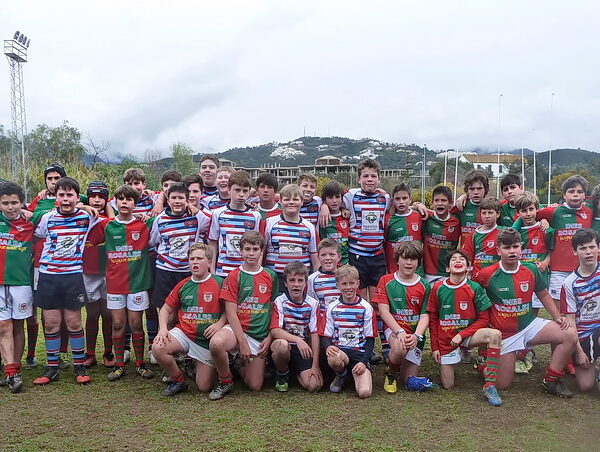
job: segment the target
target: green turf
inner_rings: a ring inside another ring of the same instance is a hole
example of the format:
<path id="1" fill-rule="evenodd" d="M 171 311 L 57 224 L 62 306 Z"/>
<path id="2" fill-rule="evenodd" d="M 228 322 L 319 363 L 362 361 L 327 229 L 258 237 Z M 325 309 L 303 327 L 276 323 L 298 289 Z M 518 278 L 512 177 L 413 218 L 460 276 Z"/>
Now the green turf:
<path id="1" fill-rule="evenodd" d="M 540 381 L 549 352 L 546 347 L 537 347 L 541 362 L 530 375 L 517 377 L 512 389 L 502 393 L 505 404 L 498 408 L 487 406 L 480 394 L 481 383 L 470 365 L 461 365 L 457 370 L 457 389 L 417 394 L 401 390 L 393 396 L 382 391 L 383 366 L 374 367 L 374 395 L 368 400 L 358 400 L 350 389 L 338 395 L 328 393 L 308 394 L 295 386 L 287 393 L 276 393 L 270 380 L 262 392 L 253 394 L 236 381 L 235 391 L 220 401 L 211 402 L 192 385 L 188 392 L 167 400 L 159 394 L 164 387 L 158 378 L 148 381 L 138 378 L 130 364 L 123 381 L 110 383 L 105 379 L 109 371 L 101 366 L 91 370 L 92 385 L 79 387 L 74 383 L 72 368 L 61 372 L 61 380 L 44 387 L 34 387 L 31 382 L 41 371 L 41 366 L 34 370 L 24 370 L 25 388 L 23 393 L 14 395 L 1 387 L 0 409 L 3 414 L 2 450 L 200 450 L 295 450 L 317 451 L 480 450 L 597 450 L 597 427 L 600 416 L 600 401 L 597 395 L 577 394 L 573 400 L 558 399 L 542 392 Z M 437 367 L 426 355 L 421 373 L 437 379 Z M 565 377 L 570 386 L 574 387 L 573 377 Z M 41 343 L 38 352 L 44 352 Z"/>

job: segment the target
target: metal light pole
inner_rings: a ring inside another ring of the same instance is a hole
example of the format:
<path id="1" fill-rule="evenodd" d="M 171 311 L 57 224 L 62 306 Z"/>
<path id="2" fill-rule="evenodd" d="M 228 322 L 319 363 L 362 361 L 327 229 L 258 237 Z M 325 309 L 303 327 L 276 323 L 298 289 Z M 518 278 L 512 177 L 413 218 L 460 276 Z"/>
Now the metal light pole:
<path id="1" fill-rule="evenodd" d="M 525 170 L 524 153 L 524 149 L 522 146 L 521 151 L 521 174 L 522 184 L 525 189 Z"/>
<path id="2" fill-rule="evenodd" d="M 551 202 L 551 185 L 552 163 L 552 134 L 550 129 L 549 140 L 549 152 L 548 175 L 548 206 Z M 551 93 L 550 104 L 550 113 L 551 121 L 553 118 L 552 114 L 553 112 L 553 101 L 555 93 Z M 552 128 L 552 123 L 549 127 Z"/>
<path id="3" fill-rule="evenodd" d="M 23 71 L 23 64 L 27 62 L 27 52 L 30 42 L 29 38 L 17 31 L 11 40 L 4 40 L 4 53 L 8 60 L 10 67 L 11 92 L 11 172 L 13 181 L 16 181 L 22 175 L 22 184 L 25 192 L 27 195 L 27 182 L 29 173 L 28 160 L 28 152 L 26 144 L 26 135 L 27 133 L 24 88 Z"/>
<path id="4" fill-rule="evenodd" d="M 423 154 L 422 175 L 422 203 L 425 204 L 425 188 L 426 182 L 425 184 L 426 173 L 425 175 L 426 167 L 426 144 L 424 144 L 423 150 Z"/>
<path id="5" fill-rule="evenodd" d="M 498 126 L 497 149 L 497 165 L 498 171 L 496 180 L 497 186 L 497 198 L 501 197 L 500 196 L 500 141 L 501 119 L 501 101 L 504 94 L 499 94 L 498 101 Z"/>
<path id="6" fill-rule="evenodd" d="M 448 157 L 448 153 L 446 150 L 444 153 L 444 184 L 446 187 L 447 183 L 447 167 Z"/>
<path id="7" fill-rule="evenodd" d="M 533 151 L 533 192 L 537 197 L 537 183 L 536 164 L 536 151 Z"/>
<path id="8" fill-rule="evenodd" d="M 454 186 L 454 198 L 453 203 L 456 204 L 457 192 L 458 170 L 459 157 L 459 153 L 458 148 L 456 148 L 455 153 L 455 165 Z"/>

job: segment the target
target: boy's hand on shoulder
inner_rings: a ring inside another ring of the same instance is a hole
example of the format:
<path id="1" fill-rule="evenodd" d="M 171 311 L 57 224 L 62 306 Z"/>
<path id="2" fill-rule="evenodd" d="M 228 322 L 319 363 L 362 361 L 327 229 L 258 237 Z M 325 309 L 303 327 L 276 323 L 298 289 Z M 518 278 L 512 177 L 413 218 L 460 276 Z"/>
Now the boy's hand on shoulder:
<path id="1" fill-rule="evenodd" d="M 46 196 L 47 198 L 49 192 L 48 191 L 47 189 L 42 189 L 37 195 L 38 198 L 41 199 L 46 199 Z"/>
<path id="2" fill-rule="evenodd" d="M 346 219 L 350 218 L 350 210 L 345 207 L 341 207 L 340 211 L 343 218 Z"/>
<path id="3" fill-rule="evenodd" d="M 326 204 L 322 204 L 320 210 L 319 209 L 318 223 L 320 227 L 326 227 L 329 223 L 331 219 L 330 211 L 328 206 Z"/>
<path id="4" fill-rule="evenodd" d="M 535 264 L 539 271 L 543 273 L 547 268 L 549 263 L 550 262 L 540 261 L 536 261 Z"/>
<path id="5" fill-rule="evenodd" d="M 430 216 L 430 212 L 424 204 L 420 202 L 417 202 L 413 204 L 413 208 L 418 211 L 421 216 L 422 216 L 423 220 L 427 220 Z"/>
<path id="6" fill-rule="evenodd" d="M 98 218 L 99 214 L 98 210 L 90 206 L 84 205 L 80 205 L 79 208 L 87 213 L 94 218 Z"/>
<path id="7" fill-rule="evenodd" d="M 548 221 L 546 219 L 542 219 L 541 221 L 540 219 L 540 226 L 541 230 L 545 232 L 545 231 L 549 229 L 550 225 Z"/>
<path id="8" fill-rule="evenodd" d="M 467 200 L 467 196 L 465 194 L 461 194 L 456 200 L 456 201 L 455 205 L 458 210 L 461 211 L 463 210 L 466 204 Z"/>
<path id="9" fill-rule="evenodd" d="M 189 204 L 188 206 L 188 210 L 191 216 L 195 216 L 196 215 L 200 212 L 200 209 L 197 207 L 193 205 Z"/>
<path id="10" fill-rule="evenodd" d="M 435 362 L 439 364 L 440 362 L 441 364 L 441 354 L 439 350 L 434 350 L 436 351 L 432 351 L 432 356 Z"/>
<path id="11" fill-rule="evenodd" d="M 326 350 L 326 356 L 329 357 L 333 357 L 337 356 L 340 352 L 339 348 L 335 347 L 337 346 L 330 345 Z"/>
<path id="12" fill-rule="evenodd" d="M 359 362 L 353 367 L 352 372 L 354 374 L 358 375 L 362 375 L 366 370 L 366 366 L 363 362 Z"/>
<path id="13" fill-rule="evenodd" d="M 20 215 L 22 216 L 24 220 L 28 221 L 32 218 L 33 214 L 34 213 L 25 209 L 21 209 Z"/>
<path id="14" fill-rule="evenodd" d="M 380 187 L 379 187 L 374 191 L 378 194 L 386 196 L 385 195 L 387 194 L 385 190 Z"/>
<path id="15" fill-rule="evenodd" d="M 147 222 L 151 217 L 151 216 L 143 214 L 134 214 L 133 217 L 138 219 L 142 221 L 143 222 Z"/>
<path id="16" fill-rule="evenodd" d="M 311 359 L 312 357 L 312 350 L 310 346 L 302 339 L 299 339 L 296 343 L 296 344 L 301 355 L 304 359 Z"/>

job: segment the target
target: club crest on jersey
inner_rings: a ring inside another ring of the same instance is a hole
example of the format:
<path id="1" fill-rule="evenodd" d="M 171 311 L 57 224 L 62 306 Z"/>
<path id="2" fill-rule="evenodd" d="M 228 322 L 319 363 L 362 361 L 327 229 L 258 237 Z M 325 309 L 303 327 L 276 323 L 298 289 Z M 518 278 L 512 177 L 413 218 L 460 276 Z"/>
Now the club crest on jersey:
<path id="1" fill-rule="evenodd" d="M 340 228 L 344 229 L 348 228 L 348 224 L 347 221 L 341 221 L 340 224 Z"/>
<path id="2" fill-rule="evenodd" d="M 489 248 L 493 248 L 494 246 L 494 241 L 492 240 L 493 241 L 488 241 L 487 243 L 487 247 Z"/>
<path id="3" fill-rule="evenodd" d="M 244 227 L 248 229 L 250 229 L 254 228 L 254 222 L 250 221 L 244 221 Z"/>
<path id="4" fill-rule="evenodd" d="M 587 219 L 587 214 L 585 212 L 581 212 L 580 216 L 581 216 L 582 219 Z"/>
<path id="5" fill-rule="evenodd" d="M 203 300 L 204 298 L 204 302 L 211 302 L 213 298 L 213 294 L 211 293 L 204 293 Z"/>
<path id="6" fill-rule="evenodd" d="M 520 290 L 523 292 L 527 292 L 529 288 L 529 282 L 525 281 L 524 282 L 520 282 Z"/>
<path id="7" fill-rule="evenodd" d="M 419 304 L 419 298 L 415 296 L 411 297 L 411 300 L 412 304 L 417 305 Z"/>
<path id="8" fill-rule="evenodd" d="M 262 284 L 261 282 L 258 287 L 260 293 L 264 294 L 267 293 L 268 288 L 266 284 Z"/>
<path id="9" fill-rule="evenodd" d="M 139 240 L 140 236 L 140 232 L 138 231 L 133 231 L 131 234 L 132 241 L 133 240 L 135 241 Z"/>
<path id="10" fill-rule="evenodd" d="M 383 196 L 379 196 L 376 198 L 376 202 L 379 203 L 384 203 L 385 201 L 385 197 Z"/>
<path id="11" fill-rule="evenodd" d="M 22 232 L 24 231 L 24 228 L 20 226 L 16 225 L 15 228 L 17 231 Z"/>
<path id="12" fill-rule="evenodd" d="M 538 245 L 539 241 L 540 240 L 536 237 L 534 238 L 532 238 L 531 242 L 534 246 Z"/>
<path id="13" fill-rule="evenodd" d="M 468 306 L 468 302 L 460 302 L 459 304 L 459 308 L 464 311 L 467 310 Z"/>
<path id="14" fill-rule="evenodd" d="M 456 227 L 449 227 L 448 230 L 449 234 L 450 233 L 454 232 L 455 228 Z"/>
<path id="15" fill-rule="evenodd" d="M 80 227 L 86 226 L 84 225 L 86 224 L 85 220 L 78 220 L 77 222 L 76 220 L 76 225 Z"/>
<path id="16" fill-rule="evenodd" d="M 194 225 L 194 224 L 193 220 L 187 220 L 189 221 L 185 221 L 184 223 L 186 227 L 193 227 Z"/>

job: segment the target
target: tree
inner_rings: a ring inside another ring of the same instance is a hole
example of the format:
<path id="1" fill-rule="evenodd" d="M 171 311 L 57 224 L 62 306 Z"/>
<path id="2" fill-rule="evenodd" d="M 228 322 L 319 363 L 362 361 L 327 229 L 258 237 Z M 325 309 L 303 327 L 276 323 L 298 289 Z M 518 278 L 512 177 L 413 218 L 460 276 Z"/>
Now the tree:
<path id="1" fill-rule="evenodd" d="M 170 150 L 172 154 L 173 161 L 172 168 L 180 172 L 184 176 L 189 175 L 197 171 L 197 168 L 193 161 L 193 151 L 191 147 L 185 144 L 181 143 L 178 143 L 171 145 Z"/>
<path id="2" fill-rule="evenodd" d="M 56 162 L 65 165 L 69 163 L 81 162 L 86 153 L 86 149 L 81 142 L 81 134 L 77 128 L 69 126 L 68 121 L 64 121 L 60 127 L 51 127 L 45 124 L 38 125 L 33 131 L 28 134 L 27 138 L 29 146 L 31 161 L 44 164 Z"/>
<path id="3" fill-rule="evenodd" d="M 581 175 L 588 181 L 590 189 L 598 184 L 598 178 L 592 174 L 590 172 L 588 169 L 573 169 L 556 175 L 552 177 L 551 182 L 551 198 L 553 202 L 559 201 L 563 197 L 562 189 L 562 185 L 566 179 L 574 175 Z M 547 190 L 544 190 L 546 195 L 547 197 Z"/>

